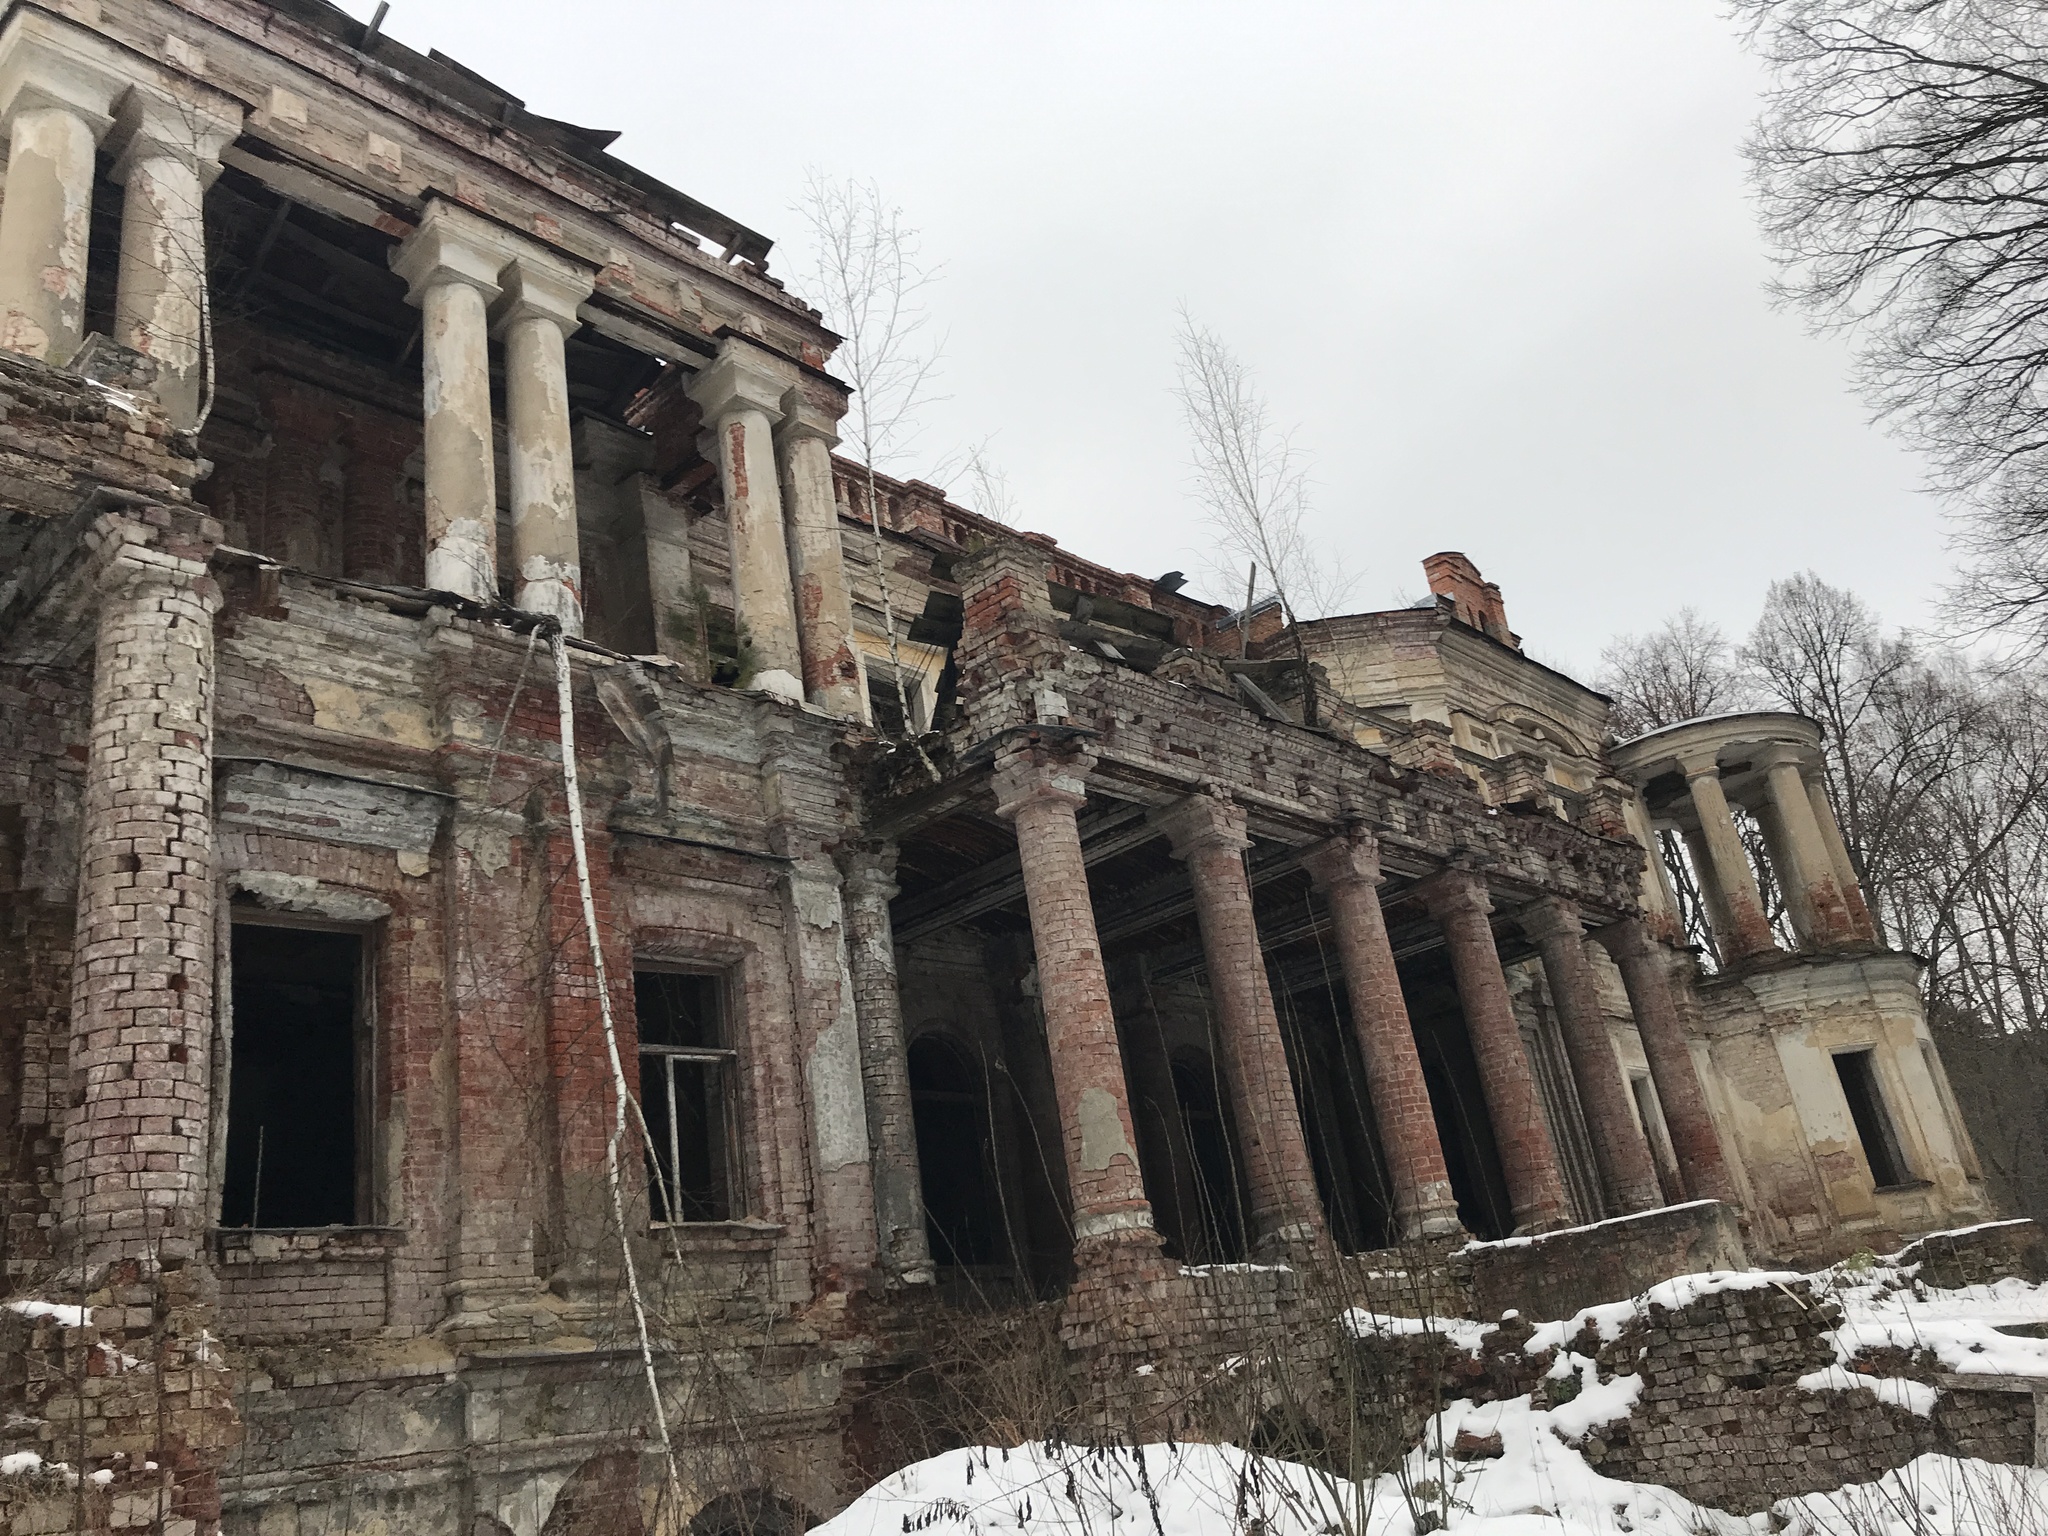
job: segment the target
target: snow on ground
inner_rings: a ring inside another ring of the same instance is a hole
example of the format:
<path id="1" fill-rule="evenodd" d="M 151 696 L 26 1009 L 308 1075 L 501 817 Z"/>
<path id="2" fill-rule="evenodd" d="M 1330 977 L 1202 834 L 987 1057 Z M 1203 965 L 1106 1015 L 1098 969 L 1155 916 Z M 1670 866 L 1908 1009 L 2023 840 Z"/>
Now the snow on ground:
<path id="1" fill-rule="evenodd" d="M 2048 1376 L 2048 1340 L 2016 1336 L 2000 1329 L 2048 1324 L 2048 1287 L 2013 1278 L 1950 1290 L 1929 1290 L 1913 1280 L 1915 1266 L 1900 1267 L 1879 1263 L 1858 1271 L 1840 1267 L 1827 1277 L 1844 1309 L 1844 1324 L 1832 1334 L 1838 1360 L 1847 1365 L 1859 1351 L 1890 1347 L 1914 1352 L 1930 1349 L 1944 1370 L 1959 1374 Z"/>
<path id="2" fill-rule="evenodd" d="M 1603 1477 L 1557 1435 L 1552 1415 L 1522 1399 L 1486 1405 L 1454 1403 L 1433 1424 L 1431 1445 L 1449 1444 L 1461 1430 L 1502 1436 L 1503 1456 L 1493 1461 L 1459 1462 L 1419 1449 L 1401 1470 L 1361 1485 L 1231 1447 L 1188 1444 L 1102 1450 L 1071 1446 L 978 1447 L 950 1452 L 894 1473 L 812 1534 L 822 1536 L 1216 1536 L 1415 1536 L 1439 1529 L 1461 1536 L 2030 1536 L 2048 1529 L 2048 1472 L 1928 1455 L 1874 1483 L 1782 1501 L 1768 1512 L 1745 1518 L 1695 1504 L 1669 1489 Z"/>
<path id="3" fill-rule="evenodd" d="M 1228 1446 L 1189 1444 L 1113 1449 L 1039 1444 L 955 1451 L 904 1469 L 868 1491 L 814 1536 L 1264 1536 L 1413 1536 L 1444 1529 L 1456 1536 L 1769 1536 L 2048 1536 L 2048 1472 L 1928 1454 L 1872 1483 L 1781 1501 L 1767 1512 L 1746 1518 L 1697 1505 L 1667 1487 L 1614 1480 L 1594 1471 L 1577 1448 L 1593 1430 L 1630 1414 L 1643 1382 L 1632 1374 L 1601 1380 L 1595 1360 L 1567 1349 L 1589 1322 L 1609 1342 L 1653 1303 L 1676 1309 L 1713 1292 L 1779 1286 L 1800 1295 L 1828 1291 L 1843 1305 L 1844 1322 L 1831 1336 L 1838 1364 L 1800 1379 L 1813 1391 L 1872 1390 L 1881 1400 L 1925 1416 L 1940 1395 L 1932 1385 L 1855 1370 L 1859 1352 L 1884 1347 L 1931 1351 L 1943 1369 L 1961 1374 L 2048 1375 L 2048 1341 L 2001 1333 L 2001 1328 L 2048 1323 L 2048 1286 L 2014 1280 L 1944 1291 L 1919 1285 L 1915 1267 L 1866 1260 L 1810 1275 L 1767 1270 L 1682 1276 L 1628 1300 L 1585 1309 L 1571 1318 L 1537 1325 L 1530 1352 L 1557 1351 L 1548 1376 L 1580 1381 L 1570 1400 L 1545 1409 L 1529 1396 L 1482 1405 L 1461 1399 L 1439 1412 L 1400 1469 L 1361 1484 Z M 1406 1318 L 1356 1308 L 1339 1318 L 1352 1337 L 1436 1334 L 1473 1355 L 1496 1325 L 1458 1318 Z M 1500 1438 L 1500 1456 L 1465 1461 L 1448 1454 L 1460 1435 Z"/>

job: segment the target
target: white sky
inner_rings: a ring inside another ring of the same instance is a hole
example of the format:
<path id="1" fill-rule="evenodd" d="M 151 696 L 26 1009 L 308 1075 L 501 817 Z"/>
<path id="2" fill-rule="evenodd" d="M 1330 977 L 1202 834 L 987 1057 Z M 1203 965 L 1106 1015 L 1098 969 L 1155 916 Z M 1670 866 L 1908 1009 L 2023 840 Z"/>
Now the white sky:
<path id="1" fill-rule="evenodd" d="M 778 272 L 796 268 L 804 170 L 876 178 L 946 267 L 930 307 L 947 336 L 943 402 L 924 413 L 927 463 L 989 435 L 1028 525 L 1101 562 L 1144 573 L 1208 568 L 1172 387 L 1175 305 L 1182 300 L 1246 358 L 1314 464 L 1319 535 L 1359 576 L 1354 607 L 1386 606 L 1422 593 L 1421 557 L 1460 548 L 1504 588 L 1511 622 L 1537 656 L 1584 675 L 1614 632 L 1649 628 L 1686 603 L 1735 633 L 1748 629 L 1769 579 L 1808 567 L 1865 595 L 1891 623 L 1924 624 L 1949 564 L 1939 506 L 1919 491 L 1922 467 L 1879 432 L 1847 388 L 1848 350 L 1772 308 L 1739 149 L 1762 80 L 1713 0 L 1091 0 L 780 1 L 775 6 L 647 0 L 396 0 L 385 30 L 416 49 L 439 48 L 553 117 L 625 131 L 613 152 L 780 241 Z"/>

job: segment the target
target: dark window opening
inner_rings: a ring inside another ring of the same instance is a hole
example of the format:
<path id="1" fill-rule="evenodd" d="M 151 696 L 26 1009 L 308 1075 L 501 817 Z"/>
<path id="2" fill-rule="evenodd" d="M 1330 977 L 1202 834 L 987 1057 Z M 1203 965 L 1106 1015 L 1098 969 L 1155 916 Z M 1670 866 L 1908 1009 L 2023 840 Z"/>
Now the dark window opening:
<path id="1" fill-rule="evenodd" d="M 908 1066 L 928 1242 L 933 1260 L 940 1265 L 986 1265 L 1002 1262 L 1001 1206 L 996 1185 L 993 1130 L 988 1099 L 978 1070 L 962 1051 L 943 1038 L 927 1035 L 910 1044 Z"/>
<path id="2" fill-rule="evenodd" d="M 227 1149 L 221 1216 L 222 1226 L 280 1228 L 352 1225 L 367 1219 L 368 1181 L 360 1116 L 367 1103 L 367 1024 L 362 1004 L 363 936 L 358 933 L 239 923 L 232 932 L 232 1036 Z"/>
<path id="3" fill-rule="evenodd" d="M 897 675 L 888 664 L 871 660 L 867 664 L 867 689 L 872 720 L 878 733 L 887 738 L 901 738 L 923 731 L 924 723 L 920 717 L 922 689 L 917 677 L 906 675 L 902 680 L 902 691 L 900 695 Z"/>
<path id="4" fill-rule="evenodd" d="M 721 977 L 696 973 L 636 969 L 634 977 L 642 1107 L 652 1144 L 648 1162 L 651 1214 L 657 1222 L 727 1221 L 737 1216 L 734 1096 L 737 1053 L 727 1046 L 725 988 Z"/>
<path id="5" fill-rule="evenodd" d="M 1877 1078 L 1874 1051 L 1863 1050 L 1837 1054 L 1833 1060 L 1850 1113 L 1876 1186 L 1881 1189 L 1900 1186 L 1911 1181 Z"/>

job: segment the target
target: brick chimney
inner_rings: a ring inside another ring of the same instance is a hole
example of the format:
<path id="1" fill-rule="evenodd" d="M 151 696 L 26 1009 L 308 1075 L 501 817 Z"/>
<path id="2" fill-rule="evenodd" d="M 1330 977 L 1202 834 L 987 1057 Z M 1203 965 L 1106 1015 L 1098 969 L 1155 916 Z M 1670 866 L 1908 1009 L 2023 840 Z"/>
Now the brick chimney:
<path id="1" fill-rule="evenodd" d="M 1454 617 L 1507 645 L 1519 649 L 1519 638 L 1508 628 L 1501 591 L 1497 584 L 1485 581 L 1476 567 L 1464 554 L 1457 552 L 1440 552 L 1424 559 L 1423 565 L 1432 593 L 1452 600 Z"/>

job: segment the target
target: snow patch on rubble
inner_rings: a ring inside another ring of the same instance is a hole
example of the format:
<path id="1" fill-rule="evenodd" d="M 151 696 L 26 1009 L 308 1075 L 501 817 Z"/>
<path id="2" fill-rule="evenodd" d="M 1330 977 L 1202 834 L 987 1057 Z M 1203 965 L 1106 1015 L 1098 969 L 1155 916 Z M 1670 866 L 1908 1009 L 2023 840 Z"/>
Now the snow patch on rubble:
<path id="1" fill-rule="evenodd" d="M 20 1316 L 31 1319 L 52 1319 L 67 1327 L 90 1326 L 92 1315 L 90 1308 L 29 1299 L 5 1302 L 6 1309 Z"/>
<path id="2" fill-rule="evenodd" d="M 1340 1322 L 1350 1336 L 1358 1339 L 1415 1336 L 1435 1336 L 1444 1338 L 1455 1347 L 1474 1357 L 1480 1354 L 1486 1337 L 1494 1331 L 1494 1326 L 1468 1319 L 1436 1316 L 1418 1318 L 1379 1313 L 1365 1308 L 1352 1308 L 1340 1315 Z"/>

